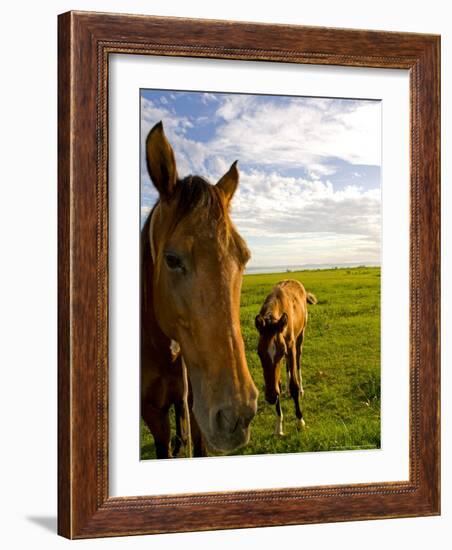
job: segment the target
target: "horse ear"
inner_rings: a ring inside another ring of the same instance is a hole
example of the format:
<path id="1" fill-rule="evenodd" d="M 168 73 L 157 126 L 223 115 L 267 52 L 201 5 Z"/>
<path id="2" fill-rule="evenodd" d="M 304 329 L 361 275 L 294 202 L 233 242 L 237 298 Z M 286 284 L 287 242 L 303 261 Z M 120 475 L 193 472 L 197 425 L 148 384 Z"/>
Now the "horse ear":
<path id="1" fill-rule="evenodd" d="M 164 133 L 162 121 L 161 121 L 152 128 L 147 137 L 146 142 L 146 158 L 148 171 L 153 183 L 163 200 L 169 200 L 174 191 L 178 177 L 174 153 L 172 148 Z"/>
<path id="2" fill-rule="evenodd" d="M 239 181 L 239 172 L 237 166 L 237 160 L 231 166 L 227 173 L 223 175 L 216 185 L 223 193 L 226 199 L 228 206 L 237 188 Z"/>
<path id="3" fill-rule="evenodd" d="M 286 312 L 284 312 L 276 323 L 278 332 L 282 332 L 287 325 L 288 321 L 288 316 Z"/>
<path id="4" fill-rule="evenodd" d="M 265 325 L 265 321 L 263 317 L 259 314 L 255 317 L 255 323 L 256 329 L 260 332 L 262 331 Z"/>

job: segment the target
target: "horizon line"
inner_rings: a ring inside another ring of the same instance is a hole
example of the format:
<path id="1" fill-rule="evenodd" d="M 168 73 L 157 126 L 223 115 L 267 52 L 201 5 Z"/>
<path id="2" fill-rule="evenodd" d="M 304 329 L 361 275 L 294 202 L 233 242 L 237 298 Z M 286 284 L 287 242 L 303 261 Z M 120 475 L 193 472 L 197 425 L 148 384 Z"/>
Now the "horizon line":
<path id="1" fill-rule="evenodd" d="M 251 267 L 245 269 L 245 274 L 251 274 L 254 272 L 259 272 L 259 274 L 272 273 L 282 273 L 287 272 L 287 273 L 299 271 L 316 270 L 326 270 L 344 268 L 377 267 L 381 268 L 381 262 L 369 261 L 367 262 L 354 262 L 332 263 L 293 264 L 289 264 L 276 266 Z"/>

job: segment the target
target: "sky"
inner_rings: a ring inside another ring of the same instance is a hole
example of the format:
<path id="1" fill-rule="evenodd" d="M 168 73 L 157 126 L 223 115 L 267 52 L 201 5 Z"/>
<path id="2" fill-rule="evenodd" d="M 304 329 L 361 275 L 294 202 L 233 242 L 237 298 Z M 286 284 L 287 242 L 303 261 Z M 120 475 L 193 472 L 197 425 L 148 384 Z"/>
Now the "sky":
<path id="1" fill-rule="evenodd" d="M 303 266 L 377 265 L 380 261 L 381 153 L 381 105 L 379 101 L 367 100 L 155 90 L 141 90 L 141 218 L 142 224 L 158 196 L 146 170 L 144 143 L 149 130 L 161 119 L 166 134 L 174 150 L 179 176 L 200 175 L 212 183 L 216 182 L 237 159 L 241 182 L 232 202 L 231 216 L 240 234 L 245 238 L 252 254 L 248 267 L 250 271 Z"/>

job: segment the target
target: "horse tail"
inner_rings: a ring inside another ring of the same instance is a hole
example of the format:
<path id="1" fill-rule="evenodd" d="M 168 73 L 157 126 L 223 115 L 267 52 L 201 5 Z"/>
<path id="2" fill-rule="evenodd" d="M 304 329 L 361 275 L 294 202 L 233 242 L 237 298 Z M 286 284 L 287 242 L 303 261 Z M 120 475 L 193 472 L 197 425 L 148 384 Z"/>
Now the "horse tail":
<path id="1" fill-rule="evenodd" d="M 308 303 L 313 305 L 318 303 L 316 296 L 313 294 L 309 292 L 307 294 L 307 298 L 306 298 Z"/>

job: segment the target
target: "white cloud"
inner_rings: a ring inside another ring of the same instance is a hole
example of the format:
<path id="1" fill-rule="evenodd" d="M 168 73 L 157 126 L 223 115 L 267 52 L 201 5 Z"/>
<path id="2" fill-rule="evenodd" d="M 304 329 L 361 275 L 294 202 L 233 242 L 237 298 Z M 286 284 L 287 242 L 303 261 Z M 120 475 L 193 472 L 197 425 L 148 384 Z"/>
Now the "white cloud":
<path id="1" fill-rule="evenodd" d="M 242 235 L 247 239 L 252 251 L 251 265 L 258 266 L 359 262 L 378 262 L 380 253 L 380 190 L 364 188 L 365 177 L 351 170 L 350 184 L 340 189 L 335 188 L 330 179 L 338 168 L 337 163 L 380 165 L 380 104 L 376 102 L 349 102 L 307 98 L 302 101 L 265 102 L 255 96 L 202 94 L 202 103 L 216 102 L 215 134 L 207 143 L 188 138 L 187 130 L 204 121 L 175 114 L 165 105 L 142 98 L 142 145 L 151 126 L 163 119 L 165 131 L 175 151 L 179 175 L 200 174 L 214 183 L 226 172 L 232 162 L 238 158 L 241 177 L 239 189 L 233 201 L 232 215 Z M 157 195 L 149 179 L 142 153 L 142 188 L 145 201 L 142 220 Z M 303 178 L 283 176 L 289 167 L 307 175 Z"/>
<path id="2" fill-rule="evenodd" d="M 235 155 L 244 162 L 257 162 L 261 164 L 303 166 L 311 166 L 312 171 L 324 174 L 326 169 L 331 171 L 331 166 L 325 166 L 325 159 L 336 158 L 354 164 L 381 165 L 380 104 L 376 102 L 360 102 L 346 109 L 335 101 L 305 99 L 282 104 L 261 102 L 252 96 L 227 96 L 217 111 L 217 115 L 226 121 L 218 127 L 216 137 L 211 145 L 215 151 Z"/>
<path id="3" fill-rule="evenodd" d="M 219 101 L 218 97 L 215 94 L 206 92 L 201 95 L 201 102 L 205 105 L 209 104 L 207 103 L 215 102 Z"/>
<path id="4" fill-rule="evenodd" d="M 221 103 L 215 114 L 228 122 L 229 122 L 241 117 L 252 109 L 255 102 L 253 96 L 245 95 L 226 95 L 222 97 Z"/>
<path id="5" fill-rule="evenodd" d="M 214 136 L 207 144 L 184 138 L 188 128 L 193 128 L 193 123 L 188 117 L 175 115 L 170 110 L 147 99 L 142 98 L 142 132 L 144 136 L 159 119 L 164 121 L 165 130 L 173 145 L 184 169 L 191 173 L 207 171 L 209 159 L 222 157 L 226 164 L 236 159 L 243 163 L 306 169 L 312 178 L 316 179 L 336 173 L 335 159 L 349 163 L 379 166 L 381 162 L 380 105 L 376 102 L 352 102 L 350 106 L 345 103 L 323 99 L 292 100 L 283 104 L 267 103 L 248 95 L 221 95 L 221 100 L 211 94 L 203 94 L 203 98 L 213 96 L 219 105 L 216 111 L 218 122 Z M 204 123 L 205 119 L 195 122 Z"/>
<path id="6" fill-rule="evenodd" d="M 252 265 L 257 266 L 329 263 L 348 262 L 378 262 L 380 250 L 380 193 L 378 189 L 366 190 L 353 184 L 336 191 L 331 182 L 298 178 L 282 177 L 275 172 L 269 173 L 254 171 L 250 173 L 242 172 L 239 188 L 232 204 L 232 212 L 235 223 L 244 237 L 253 243 Z"/>
<path id="7" fill-rule="evenodd" d="M 252 251 L 252 259 L 249 265 L 250 268 L 277 267 L 301 266 L 305 265 L 312 266 L 359 265 L 378 265 L 380 261 L 379 246 L 368 243 L 365 239 L 355 236 L 331 235 L 327 238 L 314 233 L 302 235 L 297 239 L 268 241 L 261 243 L 252 239 L 248 239 L 248 244 Z M 348 251 L 345 255 L 344 250 Z"/>
<path id="8" fill-rule="evenodd" d="M 335 190 L 331 182 L 281 176 L 274 172 L 269 173 L 254 171 L 241 174 L 239 189 L 234 199 L 233 210 L 236 219 L 245 228 L 258 228 L 261 235 L 268 233 L 273 234 L 284 234 L 312 232 L 351 233 L 362 235 L 375 235 L 375 230 L 379 231 L 380 221 L 380 194 L 378 189 L 365 190 L 355 185 L 350 185 L 340 190 Z"/>
<path id="9" fill-rule="evenodd" d="M 308 98 L 294 100 L 278 104 L 263 101 L 251 95 L 232 95 L 216 96 L 208 93 L 202 95 L 202 101 L 217 101 L 216 117 L 218 121 L 215 134 L 208 144 L 182 138 L 193 125 L 188 117 L 177 116 L 161 105 L 156 105 L 148 99 L 142 99 L 143 122 L 142 130 L 145 135 L 156 121 L 162 120 L 179 158 L 183 157 L 181 167 L 191 173 L 207 171 L 209 159 L 222 157 L 226 164 L 236 159 L 243 163 L 306 169 L 311 177 L 315 179 L 334 174 L 337 169 L 334 162 L 343 161 L 347 163 L 380 166 L 381 160 L 380 104 L 376 102 L 341 102 L 324 99 Z M 195 124 L 201 124 L 207 121 L 203 117 Z"/>

